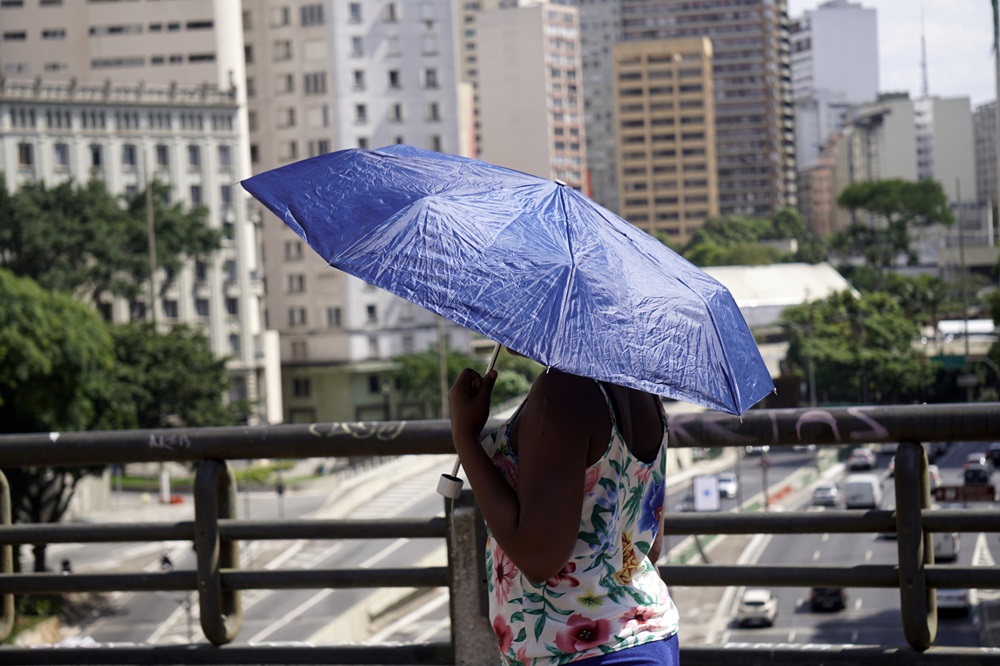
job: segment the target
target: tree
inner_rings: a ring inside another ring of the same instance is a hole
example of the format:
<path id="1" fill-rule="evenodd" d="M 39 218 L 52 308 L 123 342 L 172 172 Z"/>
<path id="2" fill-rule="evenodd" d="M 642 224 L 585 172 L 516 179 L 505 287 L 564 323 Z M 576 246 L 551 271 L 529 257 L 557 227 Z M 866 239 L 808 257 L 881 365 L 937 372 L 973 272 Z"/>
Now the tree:
<path id="1" fill-rule="evenodd" d="M 32 278 L 46 289 L 71 293 L 96 302 L 104 295 L 119 296 L 134 301 L 142 292 L 150 274 L 145 196 L 142 192 L 124 202 L 108 192 L 103 182 L 94 179 L 81 187 L 69 181 L 49 188 L 41 181 L 25 184 L 13 194 L 7 194 L 4 179 L 0 176 L 0 259 L 0 266 L 20 276 Z M 220 245 L 221 233 L 207 225 L 207 209 L 200 206 L 186 212 L 179 203 L 168 207 L 169 186 L 154 182 L 152 195 L 157 266 L 177 271 L 185 258 L 202 258 L 214 252 Z"/>
<path id="2" fill-rule="evenodd" d="M 835 245 L 850 258 L 862 259 L 877 269 L 878 280 L 876 291 L 883 288 L 886 271 L 901 260 L 911 265 L 916 263 L 917 257 L 912 247 L 913 229 L 936 224 L 952 225 L 954 221 L 945 192 L 937 181 L 923 180 L 914 182 L 897 179 L 854 183 L 843 190 L 837 200 L 838 205 L 855 213 L 854 220 L 848 229 L 837 236 Z"/>
<path id="3" fill-rule="evenodd" d="M 913 348 L 913 340 L 918 333 L 917 323 L 906 316 L 903 310 L 891 295 L 881 291 L 856 297 L 848 290 L 822 300 L 788 308 L 782 313 L 781 324 L 790 339 L 786 362 L 790 368 L 805 377 L 811 363 L 819 399 L 825 403 L 841 403 L 886 404 L 919 400 L 933 385 L 935 368 L 924 355 Z"/>
<path id="4" fill-rule="evenodd" d="M 698 266 L 743 265 L 762 265 L 793 261 L 807 261 L 813 263 L 826 259 L 822 242 L 814 235 L 806 231 L 804 218 L 795 209 L 785 208 L 776 213 L 771 219 L 734 217 L 710 218 L 700 227 L 693 232 L 691 238 L 682 249 L 681 255 Z M 798 249 L 792 252 L 783 252 L 765 243 L 780 240 L 794 241 Z"/>
<path id="5" fill-rule="evenodd" d="M 31 280 L 17 277 L 0 268 L 0 433 L 82 431 L 101 419 L 100 404 L 106 404 L 105 381 L 114 363 L 112 340 L 106 326 L 95 312 L 66 295 L 47 292 Z M 57 522 L 65 512 L 77 484 L 82 477 L 100 468 L 11 468 L 3 471 L 10 482 L 14 520 L 29 522 Z M 36 571 L 45 571 L 45 545 L 34 546 Z"/>

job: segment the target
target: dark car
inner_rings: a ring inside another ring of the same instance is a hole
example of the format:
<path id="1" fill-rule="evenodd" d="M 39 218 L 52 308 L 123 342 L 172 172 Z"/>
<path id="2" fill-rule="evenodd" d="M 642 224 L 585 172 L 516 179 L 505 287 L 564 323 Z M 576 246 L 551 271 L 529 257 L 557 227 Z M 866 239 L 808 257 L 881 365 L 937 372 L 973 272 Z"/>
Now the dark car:
<path id="1" fill-rule="evenodd" d="M 965 485 L 986 485 L 990 483 L 991 479 L 991 471 L 987 466 L 978 464 L 970 464 L 963 470 L 963 481 Z"/>
<path id="2" fill-rule="evenodd" d="M 996 442 L 992 442 L 989 446 L 987 453 L 988 457 L 993 461 L 995 467 L 1000 464 L 1000 441 Z"/>
<path id="3" fill-rule="evenodd" d="M 847 598 L 846 593 L 843 588 L 837 587 L 815 587 L 811 589 L 810 598 L 810 608 L 814 611 L 837 611 L 846 609 Z"/>

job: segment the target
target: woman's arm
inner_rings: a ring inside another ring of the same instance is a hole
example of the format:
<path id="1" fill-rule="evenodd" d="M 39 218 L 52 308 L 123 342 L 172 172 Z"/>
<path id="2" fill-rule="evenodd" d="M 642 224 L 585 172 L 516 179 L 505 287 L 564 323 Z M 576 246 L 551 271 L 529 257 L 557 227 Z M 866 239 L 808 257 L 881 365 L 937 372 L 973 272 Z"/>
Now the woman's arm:
<path id="1" fill-rule="evenodd" d="M 543 372 L 536 380 L 518 419 L 517 439 L 518 473 L 516 489 L 511 487 L 496 469 L 479 444 L 480 435 L 488 414 L 489 398 L 495 379 L 495 371 L 483 378 L 468 368 L 460 376 L 450 394 L 453 440 L 481 509 L 495 539 L 521 572 L 535 583 L 541 583 L 559 572 L 570 557 L 578 535 L 588 448 L 593 434 L 595 414 L 607 414 L 599 393 L 592 381 L 556 371 Z"/>

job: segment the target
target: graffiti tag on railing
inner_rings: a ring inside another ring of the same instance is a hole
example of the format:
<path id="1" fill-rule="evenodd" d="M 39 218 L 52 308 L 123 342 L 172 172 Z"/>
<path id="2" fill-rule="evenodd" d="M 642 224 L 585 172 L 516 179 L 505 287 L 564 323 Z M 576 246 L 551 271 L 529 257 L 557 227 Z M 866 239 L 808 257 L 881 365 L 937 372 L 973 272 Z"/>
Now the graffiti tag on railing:
<path id="1" fill-rule="evenodd" d="M 340 435 L 346 435 L 356 439 L 368 439 L 375 438 L 382 441 L 390 441 L 398 438 L 405 428 L 407 421 L 400 421 L 396 422 L 347 422 L 324 424 L 310 424 L 309 429 L 310 434 L 322 438 L 328 438 Z"/>
<path id="2" fill-rule="evenodd" d="M 150 434 L 148 445 L 150 449 L 159 449 L 169 451 L 185 450 L 191 448 L 191 443 L 187 436 L 182 434 Z"/>

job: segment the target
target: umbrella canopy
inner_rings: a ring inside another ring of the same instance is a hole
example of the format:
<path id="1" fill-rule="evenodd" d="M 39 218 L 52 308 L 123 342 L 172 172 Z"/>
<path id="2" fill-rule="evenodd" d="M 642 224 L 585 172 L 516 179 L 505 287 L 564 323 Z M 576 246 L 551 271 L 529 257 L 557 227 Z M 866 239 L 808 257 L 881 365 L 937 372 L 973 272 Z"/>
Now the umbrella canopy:
<path id="1" fill-rule="evenodd" d="M 564 184 L 475 160 L 398 145 L 373 151 L 350 149 L 311 158 L 251 177 L 241 184 L 333 266 L 481 334 L 547 366 L 739 415 L 773 390 L 773 383 L 743 316 L 726 288 L 652 237 Z"/>

